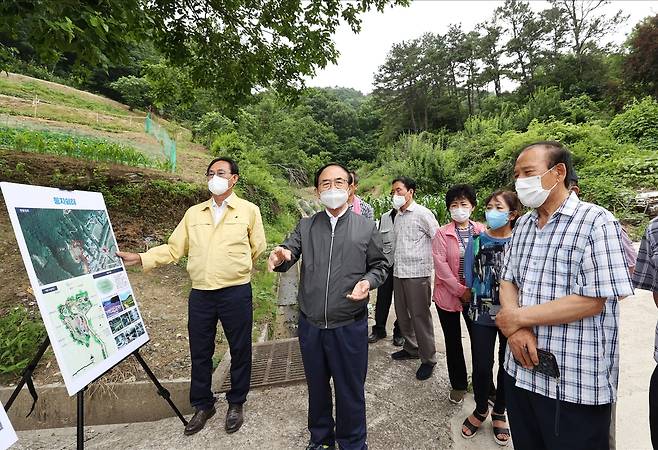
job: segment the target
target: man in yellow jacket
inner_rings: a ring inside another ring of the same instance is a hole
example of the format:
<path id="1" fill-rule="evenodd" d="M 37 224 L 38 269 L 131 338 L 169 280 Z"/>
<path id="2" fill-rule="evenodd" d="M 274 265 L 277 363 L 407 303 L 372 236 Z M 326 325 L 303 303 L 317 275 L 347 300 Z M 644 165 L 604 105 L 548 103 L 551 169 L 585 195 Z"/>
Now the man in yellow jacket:
<path id="1" fill-rule="evenodd" d="M 166 244 L 155 247 L 144 253 L 117 252 L 127 266 L 141 264 L 146 272 L 155 267 L 176 262 L 183 256 L 188 256 L 187 270 L 192 282 L 188 308 L 188 331 L 192 365 L 190 393 L 190 401 L 196 412 L 184 430 L 188 436 L 203 429 L 207 420 L 215 414 L 215 399 L 211 390 L 212 364 L 217 324 L 220 320 L 228 341 L 231 355 L 231 389 L 226 396 L 229 406 L 224 427 L 228 433 L 236 432 L 243 423 L 243 404 L 246 400 L 250 385 L 252 350 L 252 293 L 250 279 L 253 263 L 267 246 L 259 207 L 239 197 L 232 191 L 240 176 L 237 164 L 229 158 L 217 158 L 209 164 L 206 174 L 212 198 L 188 209 Z"/>

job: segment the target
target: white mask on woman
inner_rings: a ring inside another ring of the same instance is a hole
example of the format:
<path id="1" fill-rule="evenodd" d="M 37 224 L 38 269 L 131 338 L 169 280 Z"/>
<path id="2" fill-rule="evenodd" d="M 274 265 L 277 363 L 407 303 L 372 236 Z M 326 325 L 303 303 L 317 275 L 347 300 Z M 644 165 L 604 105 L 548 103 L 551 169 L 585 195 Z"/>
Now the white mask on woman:
<path id="1" fill-rule="evenodd" d="M 463 223 L 467 221 L 470 217 L 472 211 L 470 209 L 461 207 L 451 208 L 450 211 L 451 217 L 455 222 L 459 223 Z"/>

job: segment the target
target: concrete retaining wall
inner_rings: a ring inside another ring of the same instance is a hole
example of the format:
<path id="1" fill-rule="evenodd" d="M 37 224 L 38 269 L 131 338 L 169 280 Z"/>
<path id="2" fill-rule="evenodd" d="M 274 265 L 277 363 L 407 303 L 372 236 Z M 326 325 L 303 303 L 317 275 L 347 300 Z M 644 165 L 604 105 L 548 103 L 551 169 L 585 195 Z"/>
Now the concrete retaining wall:
<path id="1" fill-rule="evenodd" d="M 176 415 L 165 400 L 157 394 L 157 388 L 149 381 L 120 384 L 109 384 L 100 389 L 93 387 L 85 392 L 85 425 L 94 425 L 155 421 Z M 15 430 L 28 430 L 76 426 L 77 409 L 76 396 L 70 398 L 63 384 L 53 384 L 44 386 L 36 386 L 39 397 L 35 410 L 29 418 L 24 417 L 29 411 L 33 400 L 25 386 L 8 413 Z M 182 380 L 161 381 L 162 385 L 170 391 L 172 400 L 185 416 L 193 412 L 189 402 L 189 380 Z M 10 387 L 0 387 L 0 399 L 4 405 L 15 388 Z"/>

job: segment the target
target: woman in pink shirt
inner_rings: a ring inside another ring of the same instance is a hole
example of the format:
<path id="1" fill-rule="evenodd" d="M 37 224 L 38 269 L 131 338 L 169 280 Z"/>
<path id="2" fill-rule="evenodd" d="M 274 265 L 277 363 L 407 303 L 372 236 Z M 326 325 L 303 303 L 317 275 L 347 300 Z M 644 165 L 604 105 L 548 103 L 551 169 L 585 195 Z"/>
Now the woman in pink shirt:
<path id="1" fill-rule="evenodd" d="M 438 230 L 432 241 L 432 249 L 435 273 L 435 283 L 433 296 L 444 336 L 448 370 L 451 387 L 449 401 L 454 404 L 462 404 L 468 382 L 461 335 L 460 315 L 463 315 L 469 334 L 471 321 L 467 314 L 468 304 L 471 299 L 471 291 L 465 285 L 463 265 L 464 255 L 472 244 L 472 237 L 485 230 L 487 226 L 469 219 L 477 203 L 475 190 L 470 185 L 455 185 L 446 192 L 446 206 L 450 213 L 452 221 Z"/>

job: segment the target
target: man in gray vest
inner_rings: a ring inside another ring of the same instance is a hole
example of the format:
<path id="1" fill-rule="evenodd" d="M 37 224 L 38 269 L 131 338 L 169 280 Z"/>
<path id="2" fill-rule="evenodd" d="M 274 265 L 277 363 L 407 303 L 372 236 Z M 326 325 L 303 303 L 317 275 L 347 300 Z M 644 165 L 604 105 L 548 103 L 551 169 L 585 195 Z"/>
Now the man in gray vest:
<path id="1" fill-rule="evenodd" d="M 397 214 L 397 209 L 391 209 L 383 214 L 379 222 L 379 230 L 382 237 L 384 252 L 390 266 L 385 282 L 377 290 L 377 297 L 375 311 L 375 322 L 368 340 L 369 343 L 374 343 L 386 337 L 386 325 L 393 295 L 393 274 L 394 252 L 394 242 L 395 238 L 393 229 L 395 217 Z M 394 323 L 393 336 L 393 344 L 401 347 L 404 343 L 404 339 L 401 334 L 397 318 Z"/>

